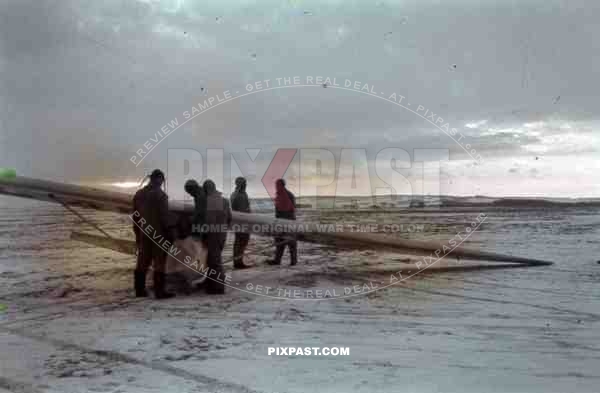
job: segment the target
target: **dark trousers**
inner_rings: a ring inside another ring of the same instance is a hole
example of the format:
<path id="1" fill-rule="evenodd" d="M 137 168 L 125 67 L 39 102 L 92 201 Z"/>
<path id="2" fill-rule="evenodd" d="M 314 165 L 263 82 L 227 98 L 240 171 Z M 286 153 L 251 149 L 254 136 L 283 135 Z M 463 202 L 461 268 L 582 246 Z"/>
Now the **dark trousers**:
<path id="1" fill-rule="evenodd" d="M 207 248 L 207 261 L 208 273 L 207 277 L 209 278 L 207 285 L 213 288 L 224 288 L 225 275 L 222 260 L 222 252 L 225 244 L 226 234 L 225 235 L 218 233 L 214 234 L 208 233 L 204 239 L 204 243 Z"/>
<path id="2" fill-rule="evenodd" d="M 138 251 L 136 270 L 141 273 L 145 274 L 151 265 L 152 265 L 155 272 L 160 273 L 164 273 L 166 265 L 166 259 L 167 255 L 165 250 L 150 241 L 146 241 L 142 240 L 142 243 Z"/>
<path id="3" fill-rule="evenodd" d="M 243 265 L 243 258 L 244 252 L 249 242 L 250 234 L 246 233 L 235 233 L 235 239 L 233 248 L 234 262 L 234 266 Z"/>
<path id="4" fill-rule="evenodd" d="M 275 241 L 277 245 L 275 255 L 275 262 L 280 263 L 286 247 L 288 247 L 290 254 L 291 264 L 297 264 L 297 241 L 294 239 L 289 239 L 282 237 L 275 237 Z"/>

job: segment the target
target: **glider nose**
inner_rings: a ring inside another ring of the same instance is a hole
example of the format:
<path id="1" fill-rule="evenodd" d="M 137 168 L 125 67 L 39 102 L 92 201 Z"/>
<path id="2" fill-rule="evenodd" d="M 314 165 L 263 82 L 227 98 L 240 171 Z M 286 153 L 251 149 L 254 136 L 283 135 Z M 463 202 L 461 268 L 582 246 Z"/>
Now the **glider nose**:
<path id="1" fill-rule="evenodd" d="M 16 178 L 16 170 L 13 168 L 0 168 L 0 178 L 5 179 L 9 179 Z"/>

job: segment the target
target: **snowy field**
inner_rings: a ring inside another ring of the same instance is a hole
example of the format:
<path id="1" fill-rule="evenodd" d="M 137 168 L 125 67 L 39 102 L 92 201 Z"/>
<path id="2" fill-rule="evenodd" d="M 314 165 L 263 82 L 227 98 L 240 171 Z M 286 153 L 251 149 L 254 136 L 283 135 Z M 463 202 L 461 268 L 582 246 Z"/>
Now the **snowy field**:
<path id="1" fill-rule="evenodd" d="M 552 260 L 557 263 L 551 267 L 469 270 L 448 261 L 445 270 L 427 272 L 380 291 L 345 298 L 324 300 L 276 299 L 231 289 L 223 296 L 210 297 L 199 291 L 186 294 L 180 289 L 177 298 L 164 301 L 132 298 L 132 257 L 94 248 L 69 240 L 70 230 L 90 230 L 56 206 L 28 203 L 4 203 L 0 210 L 0 304 L 0 392 L 496 392 L 597 392 L 600 378 L 600 266 L 595 263 L 600 254 L 600 215 L 584 209 L 528 211 L 496 211 L 466 245 L 492 251 Z M 262 263 L 272 252 L 266 248 L 250 257 L 257 268 L 232 274 L 235 283 L 242 289 L 251 284 L 302 291 L 385 284 L 391 274 L 411 266 L 409 257 L 371 252 L 338 252 L 302 244 L 298 266 L 270 267 Z M 476 216 L 476 212 L 407 213 L 385 218 L 354 213 L 320 219 L 350 222 L 389 221 L 423 223 L 426 232 L 396 234 L 416 238 L 445 240 Z M 268 356 L 268 347 L 350 347 L 350 356 Z M 127 222 L 120 217 L 108 214 L 87 213 L 106 229 L 119 236 L 131 236 Z M 270 240 L 253 239 L 250 250 L 264 249 Z M 224 257 L 232 253 L 230 241 Z"/>

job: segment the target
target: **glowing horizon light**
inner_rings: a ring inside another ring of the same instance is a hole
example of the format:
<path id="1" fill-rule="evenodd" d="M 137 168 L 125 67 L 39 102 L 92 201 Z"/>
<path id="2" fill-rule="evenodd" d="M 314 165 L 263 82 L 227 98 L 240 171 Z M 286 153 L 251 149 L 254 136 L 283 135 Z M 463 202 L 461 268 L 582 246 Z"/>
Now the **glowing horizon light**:
<path id="1" fill-rule="evenodd" d="M 465 127 L 471 129 L 475 129 L 479 128 L 484 125 L 489 121 L 485 120 L 481 120 L 479 121 L 473 122 L 465 124 Z"/>
<path id="2" fill-rule="evenodd" d="M 138 187 L 140 183 L 138 182 L 117 182 L 115 183 L 110 183 L 110 185 L 115 187 L 122 188 L 136 188 Z"/>
<path id="3" fill-rule="evenodd" d="M 527 128 L 540 128 L 546 125 L 546 123 L 542 121 L 538 121 L 536 122 L 524 123 L 523 126 Z"/>

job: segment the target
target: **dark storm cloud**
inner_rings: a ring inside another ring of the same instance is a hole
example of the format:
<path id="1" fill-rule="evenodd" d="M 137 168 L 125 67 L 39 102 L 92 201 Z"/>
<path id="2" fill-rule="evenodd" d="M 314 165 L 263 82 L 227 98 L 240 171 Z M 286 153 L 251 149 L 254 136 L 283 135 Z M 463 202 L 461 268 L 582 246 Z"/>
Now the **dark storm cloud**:
<path id="1" fill-rule="evenodd" d="M 595 76 L 600 64 L 595 37 L 600 33 L 597 22 L 598 12 L 594 2 L 539 1 L 524 3 L 455 1 L 448 5 L 437 2 L 381 2 L 377 5 L 345 2 L 316 2 L 252 5 L 173 1 L 110 1 L 106 2 L 37 1 L 5 1 L 0 5 L 1 141 L 2 165 L 14 165 L 27 174 L 69 178 L 86 178 L 135 175 L 138 171 L 129 163 L 129 156 L 166 123 L 209 96 L 228 90 L 243 90 L 246 83 L 280 77 L 319 75 L 368 83 L 387 96 L 395 91 L 413 106 L 422 105 L 465 135 L 481 154 L 491 158 L 532 154 L 531 150 L 552 142 L 554 124 L 536 133 L 523 125 L 530 122 L 595 124 L 598 119 Z M 167 148 L 220 146 L 235 152 L 248 147 L 367 147 L 373 151 L 392 146 L 409 149 L 426 147 L 449 148 L 453 159 L 469 159 L 461 147 L 421 117 L 376 98 L 333 88 L 291 88 L 255 94 L 211 110 L 179 129 L 147 158 L 143 166 L 165 165 Z M 582 132 L 583 124 L 570 131 L 561 129 L 555 132 L 569 134 L 568 143 L 581 144 L 596 137 L 595 129 Z M 465 124 L 486 120 L 483 126 L 465 129 Z M 513 128 L 515 133 L 494 131 Z"/>

